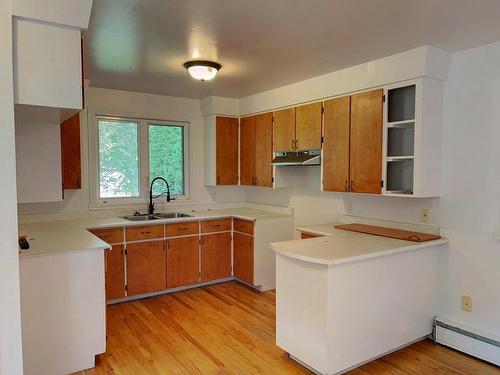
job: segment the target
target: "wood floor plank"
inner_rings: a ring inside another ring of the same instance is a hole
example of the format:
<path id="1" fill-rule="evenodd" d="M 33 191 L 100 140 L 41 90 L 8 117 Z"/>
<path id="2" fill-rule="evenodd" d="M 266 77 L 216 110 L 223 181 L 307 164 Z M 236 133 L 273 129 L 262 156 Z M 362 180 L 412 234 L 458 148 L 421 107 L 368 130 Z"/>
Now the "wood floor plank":
<path id="1" fill-rule="evenodd" d="M 125 303 L 107 306 L 107 352 L 96 359 L 96 367 L 79 373 L 89 375 L 194 374 L 214 374 L 218 375 L 235 374 L 311 374 L 308 370 L 290 359 L 286 353 L 275 345 L 275 291 L 261 293 L 235 282 L 229 282 Z M 498 368 L 444 347 L 423 341 L 369 363 L 350 372 L 354 375 L 463 374 L 500 374 Z"/>

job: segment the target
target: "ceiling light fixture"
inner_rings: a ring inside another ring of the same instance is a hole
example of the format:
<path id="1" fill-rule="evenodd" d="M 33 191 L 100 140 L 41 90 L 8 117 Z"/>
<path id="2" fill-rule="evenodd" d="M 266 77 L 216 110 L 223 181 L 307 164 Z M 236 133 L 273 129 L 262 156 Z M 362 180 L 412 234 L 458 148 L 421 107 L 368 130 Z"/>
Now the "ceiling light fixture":
<path id="1" fill-rule="evenodd" d="M 198 80 L 205 81 L 211 80 L 216 76 L 218 72 L 222 67 L 222 65 L 218 63 L 210 61 L 189 61 L 185 63 L 184 62 L 184 66 L 192 77 Z"/>

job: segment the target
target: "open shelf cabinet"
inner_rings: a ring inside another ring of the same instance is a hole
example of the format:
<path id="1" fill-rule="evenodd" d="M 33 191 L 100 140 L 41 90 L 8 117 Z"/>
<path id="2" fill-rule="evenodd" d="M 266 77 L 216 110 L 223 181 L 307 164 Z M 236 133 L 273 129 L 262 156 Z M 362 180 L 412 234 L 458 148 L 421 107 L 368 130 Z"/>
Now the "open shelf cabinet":
<path id="1" fill-rule="evenodd" d="M 422 78 L 414 80 L 403 82 L 385 87 L 385 102 L 383 136 L 383 177 L 384 183 L 383 194 L 393 196 L 416 197 L 432 197 L 441 195 L 441 133 L 442 111 L 442 82 L 431 78 Z"/>

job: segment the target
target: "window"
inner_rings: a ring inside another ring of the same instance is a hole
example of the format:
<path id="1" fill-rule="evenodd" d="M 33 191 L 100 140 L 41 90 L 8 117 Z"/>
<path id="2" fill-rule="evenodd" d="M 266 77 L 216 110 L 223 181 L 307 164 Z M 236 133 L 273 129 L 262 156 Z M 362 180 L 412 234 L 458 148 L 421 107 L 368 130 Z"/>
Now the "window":
<path id="1" fill-rule="evenodd" d="M 187 124 L 183 123 L 114 117 L 96 116 L 96 140 L 95 171 L 93 175 L 95 179 L 92 205 L 96 206 L 107 205 L 120 205 L 134 203 L 144 203 L 148 200 L 150 182 L 156 177 L 162 177 L 168 182 L 172 196 L 187 197 L 186 167 L 187 163 Z M 159 181 L 153 186 L 153 194 L 157 195 L 166 191 L 166 186 Z"/>
<path id="2" fill-rule="evenodd" d="M 99 141 L 99 198 L 139 197 L 139 156 L 138 123 L 132 122 L 108 119 L 99 119 L 98 123 Z"/>
<path id="3" fill-rule="evenodd" d="M 163 125 L 151 123 L 148 125 L 149 131 L 149 151 L 150 181 L 154 178 L 159 176 L 165 178 L 169 184 L 172 195 L 185 195 L 184 172 L 184 131 L 182 126 Z M 160 184 L 156 184 L 153 188 L 153 194 L 159 194 L 163 192 L 165 187 Z"/>

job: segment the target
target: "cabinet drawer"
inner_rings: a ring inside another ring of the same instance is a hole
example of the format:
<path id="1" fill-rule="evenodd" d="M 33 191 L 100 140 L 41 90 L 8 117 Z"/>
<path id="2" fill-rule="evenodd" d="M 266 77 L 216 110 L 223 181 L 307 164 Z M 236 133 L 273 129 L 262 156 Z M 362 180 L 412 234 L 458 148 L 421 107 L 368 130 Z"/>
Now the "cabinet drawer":
<path id="1" fill-rule="evenodd" d="M 173 224 L 168 224 L 166 225 L 166 229 L 167 237 L 171 237 L 187 235 L 198 234 L 199 232 L 199 223 L 198 221 L 194 221 L 192 222 L 185 222 Z"/>
<path id="2" fill-rule="evenodd" d="M 116 243 L 123 243 L 124 240 L 123 235 L 123 228 L 109 228 L 107 229 L 94 229 L 88 230 L 92 233 L 104 241 L 111 244 Z"/>
<path id="3" fill-rule="evenodd" d="M 254 222 L 246 220 L 238 219 L 234 219 L 234 229 L 235 231 L 253 235 L 254 231 Z"/>
<path id="4" fill-rule="evenodd" d="M 225 231 L 230 231 L 231 229 L 231 219 L 219 219 L 217 220 L 211 220 L 203 221 L 201 222 L 202 226 L 202 233 L 220 232 Z"/>
<path id="5" fill-rule="evenodd" d="M 164 237 L 164 225 L 155 225 L 153 226 L 144 226 L 130 227 L 126 228 L 126 237 L 127 241 L 133 241 L 149 239 L 160 238 Z"/>

